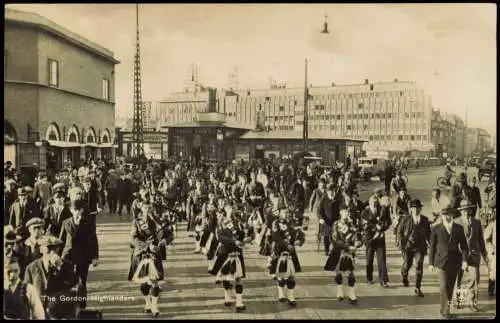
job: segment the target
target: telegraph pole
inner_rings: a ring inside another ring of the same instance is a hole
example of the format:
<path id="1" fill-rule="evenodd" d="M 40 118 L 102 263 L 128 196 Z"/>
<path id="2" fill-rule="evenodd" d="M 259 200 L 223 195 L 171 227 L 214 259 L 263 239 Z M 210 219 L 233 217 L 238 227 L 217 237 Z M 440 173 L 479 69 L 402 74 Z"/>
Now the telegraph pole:
<path id="1" fill-rule="evenodd" d="M 136 5 L 136 50 L 134 64 L 134 102 L 133 109 L 134 107 L 133 124 L 133 158 L 134 156 L 137 162 L 144 154 L 144 132 L 143 123 L 144 109 L 142 99 L 141 71 L 140 62 L 140 48 L 139 25 L 139 8 L 137 3 Z"/>
<path id="2" fill-rule="evenodd" d="M 303 140 L 304 152 L 308 154 L 308 102 L 309 98 L 308 83 L 308 72 L 307 57 L 305 60 L 305 77 L 304 92 L 304 96 L 303 127 Z"/>

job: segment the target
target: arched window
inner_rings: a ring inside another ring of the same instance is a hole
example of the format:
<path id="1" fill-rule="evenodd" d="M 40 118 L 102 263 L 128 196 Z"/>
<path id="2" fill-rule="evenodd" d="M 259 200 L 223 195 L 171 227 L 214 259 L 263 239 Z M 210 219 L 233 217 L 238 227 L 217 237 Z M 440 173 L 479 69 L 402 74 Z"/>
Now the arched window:
<path id="1" fill-rule="evenodd" d="M 8 121 L 4 119 L 4 144 L 8 144 L 15 143 L 17 139 L 17 136 L 16 131 L 12 124 Z"/>
<path id="2" fill-rule="evenodd" d="M 101 143 L 109 143 L 111 142 L 111 138 L 110 131 L 107 129 L 106 128 L 103 132 L 102 138 L 101 139 Z"/>
<path id="3" fill-rule="evenodd" d="M 59 141 L 60 139 L 59 129 L 57 125 L 54 123 L 53 123 L 47 128 L 45 138 L 47 140 L 55 141 Z"/>
<path id="4" fill-rule="evenodd" d="M 93 128 L 91 126 L 87 131 L 85 137 L 84 136 L 86 143 L 95 143 L 97 142 L 96 138 L 96 134 Z"/>
<path id="5" fill-rule="evenodd" d="M 74 124 L 70 129 L 68 133 L 68 141 L 71 142 L 79 142 L 79 133 L 78 129 Z"/>

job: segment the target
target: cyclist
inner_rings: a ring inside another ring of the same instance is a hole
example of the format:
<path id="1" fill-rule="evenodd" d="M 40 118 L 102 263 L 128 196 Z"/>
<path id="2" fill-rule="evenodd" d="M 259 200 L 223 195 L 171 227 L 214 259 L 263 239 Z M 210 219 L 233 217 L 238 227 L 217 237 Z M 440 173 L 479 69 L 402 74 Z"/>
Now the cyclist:
<path id="1" fill-rule="evenodd" d="M 445 173 L 444 177 L 446 178 L 446 184 L 447 186 L 451 186 L 451 179 L 455 172 L 451 167 L 451 164 L 448 160 L 445 167 Z"/>

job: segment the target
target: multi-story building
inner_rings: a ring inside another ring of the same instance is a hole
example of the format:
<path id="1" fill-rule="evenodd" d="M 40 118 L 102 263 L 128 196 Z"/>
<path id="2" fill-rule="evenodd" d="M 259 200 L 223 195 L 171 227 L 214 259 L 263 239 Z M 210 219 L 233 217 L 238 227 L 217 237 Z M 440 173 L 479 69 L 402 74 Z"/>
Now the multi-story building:
<path id="1" fill-rule="evenodd" d="M 413 151 L 432 156 L 443 154 L 435 148 L 437 142 L 441 150 L 454 151 L 457 145 L 455 137 L 456 132 L 450 123 L 455 119 L 446 120 L 438 126 L 429 96 L 413 82 L 396 81 L 383 83 L 371 83 L 366 79 L 364 84 L 344 85 L 335 85 L 320 87 L 309 87 L 308 112 L 309 132 L 325 138 L 347 138 L 366 141 L 362 150 L 369 151 L 376 150 Z M 267 89 L 226 90 L 206 89 L 200 87 L 195 91 L 170 94 L 167 99 L 157 104 L 157 115 L 164 127 L 182 122 L 194 121 L 198 112 L 217 112 L 225 115 L 227 121 L 269 131 L 286 137 L 286 133 L 299 133 L 303 132 L 304 116 L 304 88 L 274 87 Z M 439 135 L 433 133 L 433 125 L 441 130 Z M 446 138 L 446 147 L 440 142 Z"/>
<path id="2" fill-rule="evenodd" d="M 106 158 L 114 156 L 115 123 L 115 65 L 119 63 L 113 56 L 112 52 L 36 14 L 16 10 L 6 9 L 5 24 L 4 81 L 4 135 L 12 140 L 4 143 L 5 158 L 15 163 L 17 167 L 30 166 L 36 163 L 41 169 L 48 166 L 61 167 L 63 160 L 70 156 L 74 165 L 81 159 L 89 156 Z"/>
<path id="3" fill-rule="evenodd" d="M 494 148 L 493 144 L 491 140 L 491 135 L 481 128 L 467 128 L 466 151 L 466 156 L 470 156 L 474 154 L 481 154 L 493 150 Z"/>

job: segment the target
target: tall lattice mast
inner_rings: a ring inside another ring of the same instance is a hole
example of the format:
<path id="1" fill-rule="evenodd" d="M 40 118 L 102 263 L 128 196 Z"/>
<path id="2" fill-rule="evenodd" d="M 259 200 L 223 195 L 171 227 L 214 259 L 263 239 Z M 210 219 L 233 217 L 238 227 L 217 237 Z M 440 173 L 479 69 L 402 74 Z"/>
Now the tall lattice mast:
<path id="1" fill-rule="evenodd" d="M 139 8 L 137 3 L 136 5 L 136 51 L 134 63 L 134 104 L 133 127 L 133 154 L 135 158 L 143 157 L 144 149 L 143 123 L 144 109 L 142 98 L 141 71 L 140 64 L 140 48 L 139 25 Z"/>

